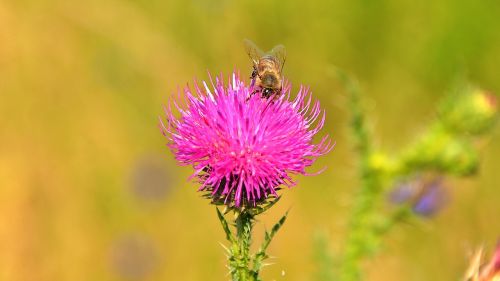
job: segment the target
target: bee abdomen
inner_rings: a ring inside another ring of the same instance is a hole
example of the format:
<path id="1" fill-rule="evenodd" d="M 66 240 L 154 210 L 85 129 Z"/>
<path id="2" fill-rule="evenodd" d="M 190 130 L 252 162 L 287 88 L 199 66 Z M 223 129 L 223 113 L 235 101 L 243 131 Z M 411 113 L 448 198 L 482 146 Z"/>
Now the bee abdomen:
<path id="1" fill-rule="evenodd" d="M 275 85 L 279 84 L 279 82 L 275 74 L 273 73 L 265 73 L 261 78 L 262 84 L 267 87 L 274 87 Z"/>

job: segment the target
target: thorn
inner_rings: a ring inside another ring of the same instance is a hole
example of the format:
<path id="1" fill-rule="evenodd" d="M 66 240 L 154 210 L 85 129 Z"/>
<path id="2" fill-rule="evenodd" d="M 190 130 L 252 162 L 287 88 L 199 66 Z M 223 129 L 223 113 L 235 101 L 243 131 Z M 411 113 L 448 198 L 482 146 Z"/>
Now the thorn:
<path id="1" fill-rule="evenodd" d="M 231 253 L 231 252 L 228 247 L 227 247 L 221 242 L 219 242 L 220 246 L 222 246 L 223 249 L 229 253 Z"/>

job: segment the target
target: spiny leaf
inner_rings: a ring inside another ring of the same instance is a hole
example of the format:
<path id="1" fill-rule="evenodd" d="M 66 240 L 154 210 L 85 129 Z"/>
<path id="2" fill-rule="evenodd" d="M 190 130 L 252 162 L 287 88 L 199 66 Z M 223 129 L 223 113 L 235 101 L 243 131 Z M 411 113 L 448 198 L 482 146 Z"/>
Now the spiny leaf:
<path id="1" fill-rule="evenodd" d="M 250 210 L 248 211 L 254 216 L 256 216 L 264 212 L 276 204 L 281 198 L 282 197 L 276 197 L 276 199 L 271 201 L 266 204 L 265 205 L 253 208 Z"/>
<path id="2" fill-rule="evenodd" d="M 234 242 L 234 238 L 232 234 L 228 224 L 226 220 L 223 215 L 218 208 L 216 208 L 218 217 L 224 230 L 226 234 L 226 238 L 229 242 L 233 243 Z"/>
<path id="3" fill-rule="evenodd" d="M 265 251 L 270 243 L 275 234 L 277 233 L 286 220 L 288 214 L 288 210 L 283 217 L 275 224 L 271 230 L 270 234 L 266 232 L 267 235 L 266 239 L 263 244 L 263 250 Z"/>
<path id="4" fill-rule="evenodd" d="M 266 251 L 270 243 L 275 235 L 279 230 L 282 226 L 286 220 L 288 214 L 288 210 L 283 217 L 273 226 L 270 232 L 266 231 L 264 241 L 259 250 L 255 255 L 254 262 L 254 270 L 255 272 L 259 272 L 263 265 L 262 264 L 263 261 L 268 258 Z"/>
<path id="5" fill-rule="evenodd" d="M 224 249 L 226 253 L 226 257 L 229 259 L 231 254 L 232 254 L 231 250 L 226 246 L 222 243 L 219 243 L 223 248 Z"/>

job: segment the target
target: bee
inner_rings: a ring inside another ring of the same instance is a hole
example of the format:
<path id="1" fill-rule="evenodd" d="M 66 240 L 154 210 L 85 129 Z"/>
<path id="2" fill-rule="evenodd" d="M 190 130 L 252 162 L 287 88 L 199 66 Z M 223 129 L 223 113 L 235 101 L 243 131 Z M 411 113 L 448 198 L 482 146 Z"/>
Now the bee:
<path id="1" fill-rule="evenodd" d="M 257 86 L 257 89 L 261 91 L 261 94 L 263 98 L 277 97 L 281 92 L 283 84 L 282 71 L 285 62 L 286 54 L 285 47 L 282 45 L 278 45 L 268 52 L 264 52 L 251 41 L 245 38 L 244 43 L 247 52 L 253 63 L 253 70 L 251 75 L 252 85 Z"/>

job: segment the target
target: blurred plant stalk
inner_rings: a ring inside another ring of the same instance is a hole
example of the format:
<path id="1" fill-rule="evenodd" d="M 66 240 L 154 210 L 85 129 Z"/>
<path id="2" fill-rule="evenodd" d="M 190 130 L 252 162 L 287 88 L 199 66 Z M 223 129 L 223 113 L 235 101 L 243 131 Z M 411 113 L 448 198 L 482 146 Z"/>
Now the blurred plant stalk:
<path id="1" fill-rule="evenodd" d="M 446 175 L 462 177 L 474 175 L 478 170 L 479 158 L 474 139 L 490 132 L 497 119 L 497 101 L 493 95 L 477 87 L 467 84 L 460 85 L 440 104 L 438 117 L 421 136 L 398 155 L 392 158 L 374 148 L 371 133 L 368 129 L 365 115 L 361 105 L 360 94 L 356 83 L 340 70 L 339 77 L 344 84 L 349 95 L 349 108 L 352 115 L 350 124 L 355 148 L 359 160 L 358 167 L 359 187 L 350 213 L 346 241 L 340 257 L 340 264 L 338 270 L 338 277 L 329 280 L 354 281 L 363 280 L 362 262 L 377 251 L 381 242 L 381 238 L 400 222 L 411 218 L 418 214 L 417 210 L 428 206 L 411 206 L 413 199 L 387 214 L 382 212 L 376 207 L 387 190 L 386 186 L 391 186 L 399 179 L 409 179 L 421 173 L 434 173 L 436 179 Z M 440 203 L 431 198 L 435 193 L 422 194 L 428 202 L 417 202 L 421 205 L 427 203 Z"/>
<path id="2" fill-rule="evenodd" d="M 380 179 L 378 173 L 370 166 L 370 157 L 373 153 L 373 147 L 370 133 L 367 128 L 364 114 L 360 105 L 360 95 L 357 85 L 344 74 L 342 73 L 341 78 L 345 84 L 350 95 L 350 102 L 349 107 L 351 111 L 352 117 L 350 125 L 352 129 L 354 145 L 356 150 L 359 155 L 359 168 L 358 175 L 360 179 L 360 187 L 356 195 L 355 200 L 348 223 L 348 234 L 340 269 L 340 280 L 360 280 L 361 276 L 360 261 L 371 251 L 374 240 L 374 230 L 373 209 L 377 196 L 381 189 Z"/>

